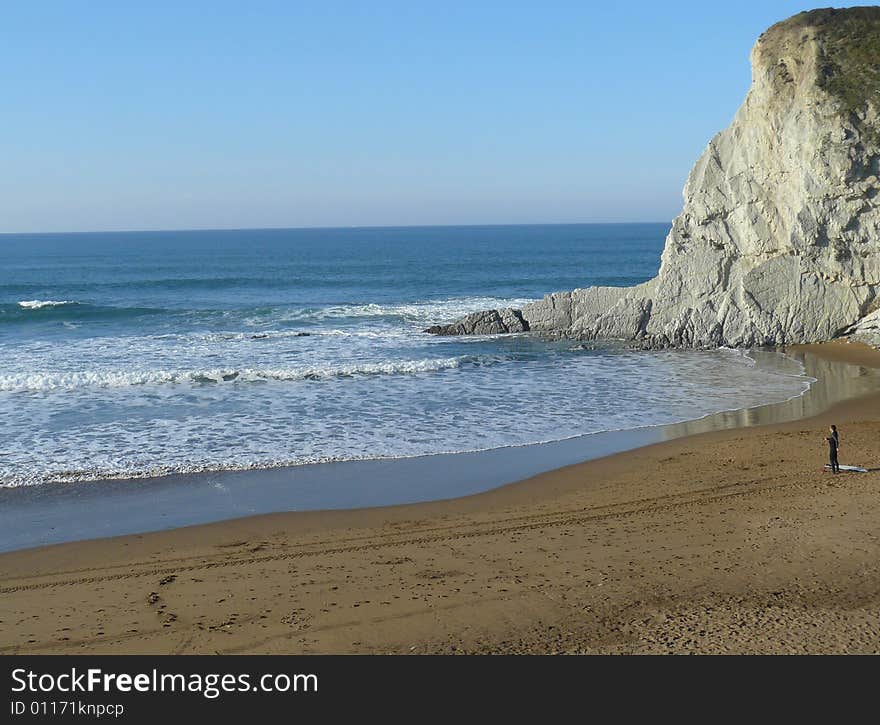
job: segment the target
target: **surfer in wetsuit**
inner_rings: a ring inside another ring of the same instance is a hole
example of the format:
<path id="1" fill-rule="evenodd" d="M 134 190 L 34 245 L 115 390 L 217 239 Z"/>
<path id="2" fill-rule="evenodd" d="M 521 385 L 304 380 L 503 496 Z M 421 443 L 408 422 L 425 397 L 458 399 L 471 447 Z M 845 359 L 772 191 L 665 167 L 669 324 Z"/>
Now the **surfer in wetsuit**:
<path id="1" fill-rule="evenodd" d="M 836 433 L 836 429 L 832 434 L 825 439 L 829 445 L 829 450 L 830 466 L 833 473 L 839 473 L 838 452 L 838 446 Z"/>
<path id="2" fill-rule="evenodd" d="M 830 425 L 830 436 L 835 439 L 836 447 L 839 451 L 839 435 L 837 430 L 836 425 Z"/>

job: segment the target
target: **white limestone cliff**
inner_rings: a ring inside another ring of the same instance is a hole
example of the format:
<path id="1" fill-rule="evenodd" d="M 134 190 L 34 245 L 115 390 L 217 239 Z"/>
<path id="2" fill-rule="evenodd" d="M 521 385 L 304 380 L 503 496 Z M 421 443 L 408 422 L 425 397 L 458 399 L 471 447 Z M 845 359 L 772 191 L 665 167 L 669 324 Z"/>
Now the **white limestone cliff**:
<path id="1" fill-rule="evenodd" d="M 619 338 L 654 347 L 753 346 L 825 341 L 847 333 L 880 345 L 880 324 L 875 313 L 880 277 L 880 7 L 804 12 L 767 30 L 752 49 L 752 87 L 730 126 L 713 138 L 691 172 L 684 190 L 684 206 L 667 237 L 658 276 L 633 288 L 596 287 L 553 294 L 522 308 L 520 329 L 556 332 L 578 338 Z M 430 329 L 441 334 L 468 334 L 460 323 Z M 481 332 L 520 331 L 482 326 Z M 497 317 L 509 320 L 515 311 L 501 311 Z"/>

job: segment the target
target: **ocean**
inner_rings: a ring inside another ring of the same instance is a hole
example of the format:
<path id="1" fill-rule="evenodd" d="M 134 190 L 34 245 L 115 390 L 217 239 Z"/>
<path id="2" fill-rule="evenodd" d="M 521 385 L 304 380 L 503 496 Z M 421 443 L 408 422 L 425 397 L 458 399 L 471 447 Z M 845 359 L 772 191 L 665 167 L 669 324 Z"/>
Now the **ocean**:
<path id="1" fill-rule="evenodd" d="M 785 400 L 806 392 L 811 382 L 798 362 L 784 356 L 742 351 L 642 351 L 618 343 L 586 344 L 531 335 L 447 338 L 424 334 L 424 327 L 488 307 L 518 306 L 550 292 L 594 285 L 632 286 L 656 275 L 668 224 L 621 224 L 256 230 L 0 235 L 0 486 L 155 476 L 171 473 L 263 468 L 322 462 L 485 450 L 695 419 L 713 413 Z"/>

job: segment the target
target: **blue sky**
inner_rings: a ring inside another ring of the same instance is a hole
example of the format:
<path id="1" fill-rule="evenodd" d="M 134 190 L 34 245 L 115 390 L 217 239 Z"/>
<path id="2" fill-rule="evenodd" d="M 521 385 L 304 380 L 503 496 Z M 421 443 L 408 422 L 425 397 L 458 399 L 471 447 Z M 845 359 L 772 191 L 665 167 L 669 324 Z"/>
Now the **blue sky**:
<path id="1" fill-rule="evenodd" d="M 757 37 L 767 26 L 805 8 L 802 3 L 785 1 L 592 3 L 586 2 L 259 2 L 33 2 L 7 3 L 0 26 L 0 232 L 303 226 L 664 221 L 678 213 L 687 172 L 712 135 L 728 124 L 749 86 L 748 52 Z"/>

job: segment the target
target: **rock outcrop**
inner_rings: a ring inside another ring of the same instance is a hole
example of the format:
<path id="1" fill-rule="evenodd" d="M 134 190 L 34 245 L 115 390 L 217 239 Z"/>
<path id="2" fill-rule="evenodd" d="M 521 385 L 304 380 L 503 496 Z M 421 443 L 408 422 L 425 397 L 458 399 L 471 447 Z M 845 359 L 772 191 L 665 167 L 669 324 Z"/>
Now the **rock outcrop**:
<path id="1" fill-rule="evenodd" d="M 880 288 L 880 7 L 806 11 L 768 29 L 752 49 L 752 87 L 730 126 L 713 138 L 691 172 L 684 190 L 684 205 L 666 240 L 658 276 L 632 288 L 596 287 L 552 294 L 521 309 L 477 313 L 452 324 L 429 328 L 439 334 L 484 334 L 526 330 L 551 331 L 582 339 L 619 338 L 657 347 L 674 346 L 692 347 L 773 345 L 825 341 L 845 333 L 879 344 L 880 336 L 877 295 Z"/>
<path id="2" fill-rule="evenodd" d="M 525 320 L 521 311 L 511 308 L 505 308 L 501 310 L 482 311 L 470 314 L 451 324 L 445 325 L 437 325 L 427 328 L 425 332 L 441 335 L 474 335 L 511 333 L 524 332 L 530 329 L 529 325 Z"/>

